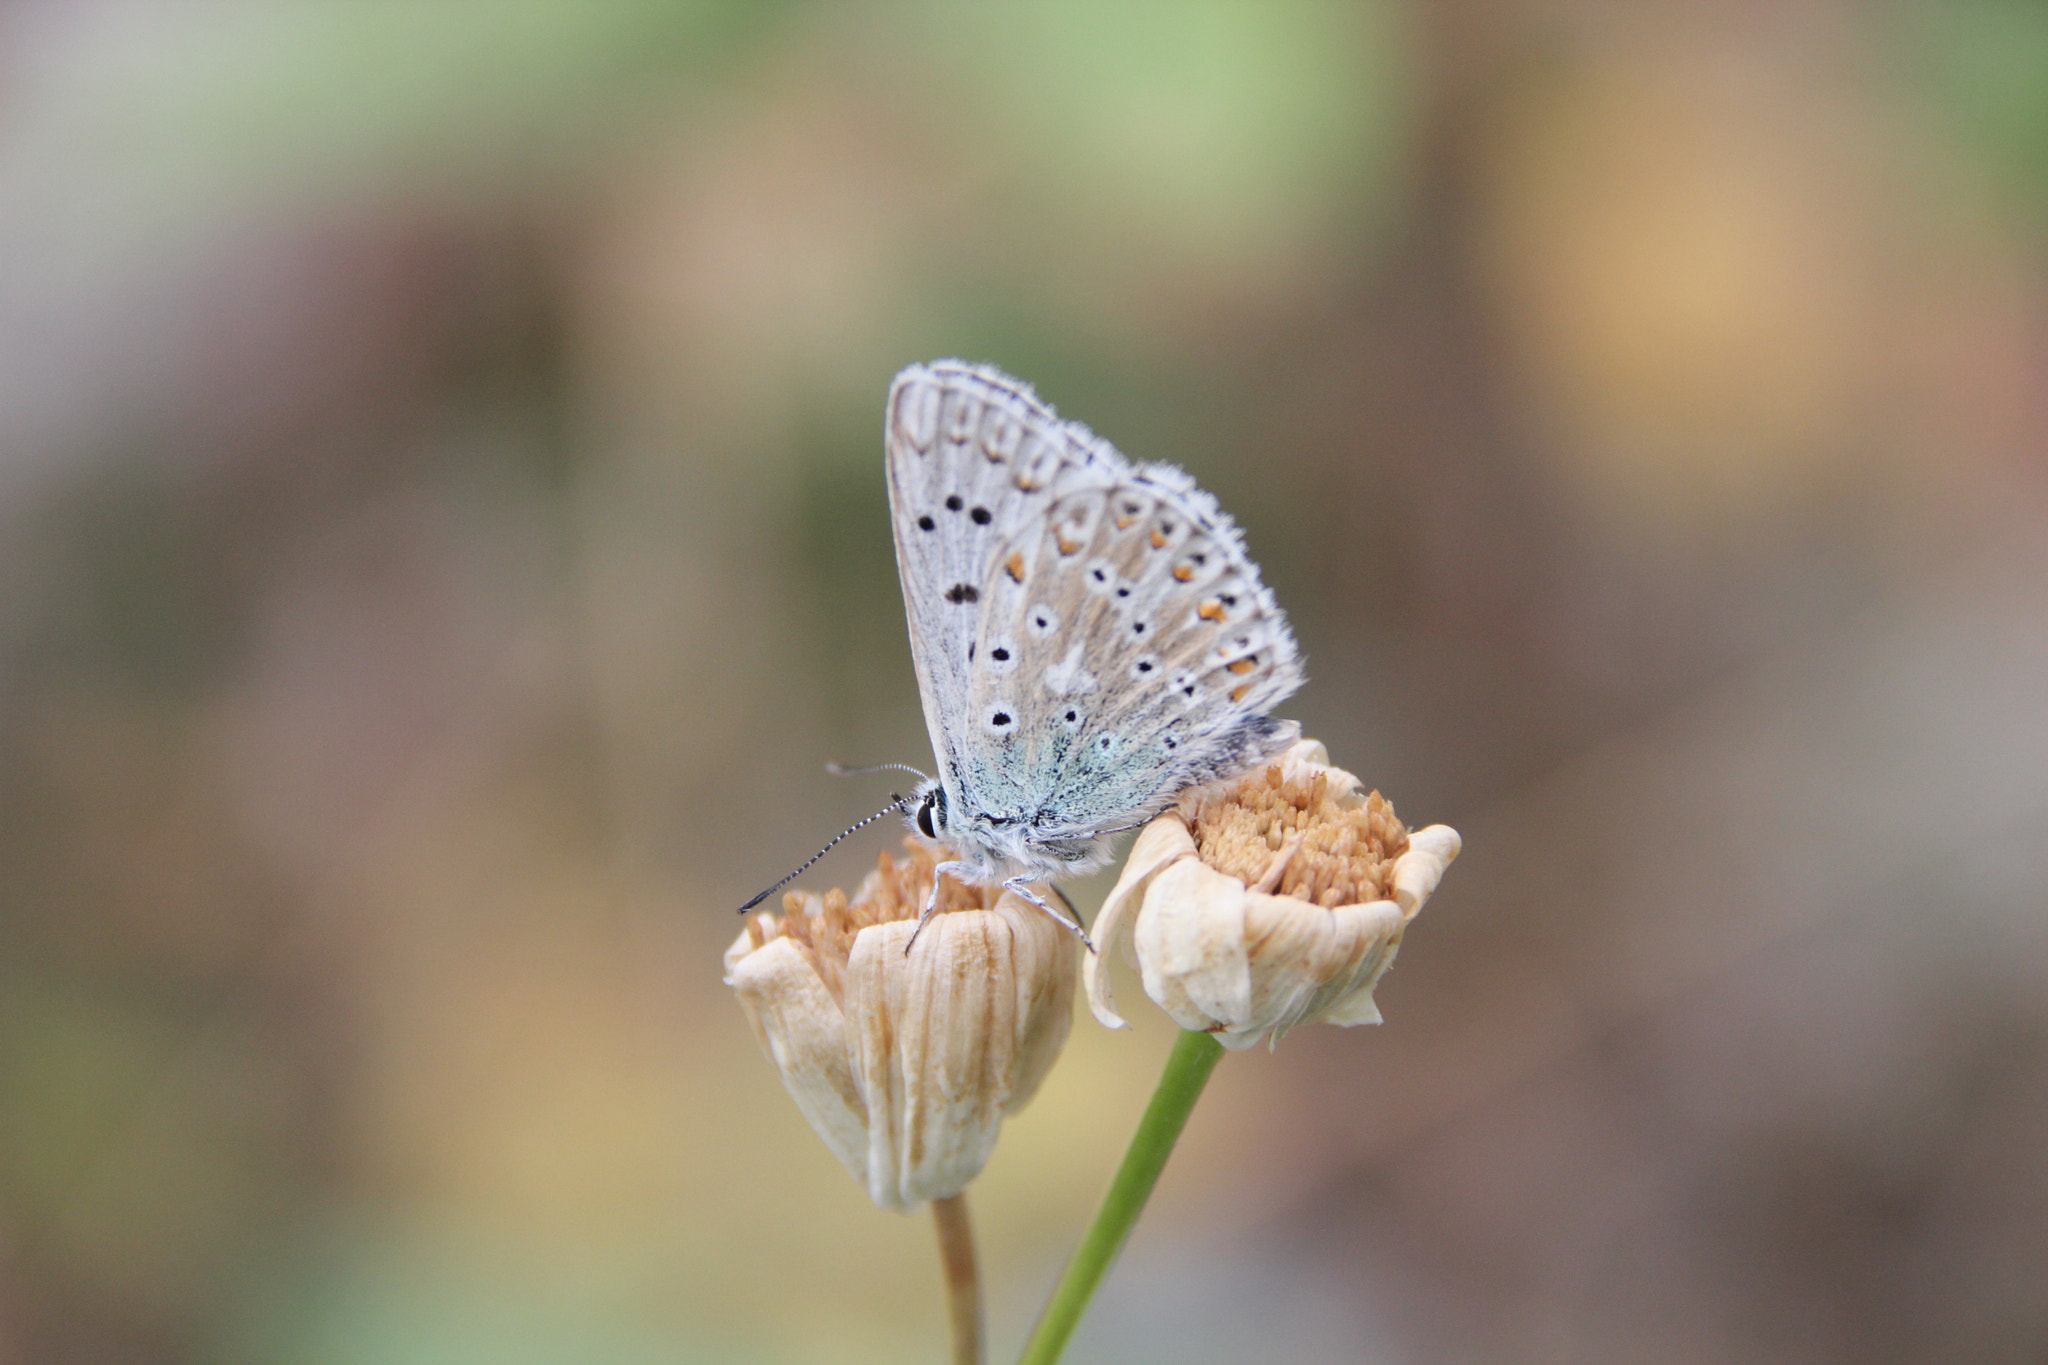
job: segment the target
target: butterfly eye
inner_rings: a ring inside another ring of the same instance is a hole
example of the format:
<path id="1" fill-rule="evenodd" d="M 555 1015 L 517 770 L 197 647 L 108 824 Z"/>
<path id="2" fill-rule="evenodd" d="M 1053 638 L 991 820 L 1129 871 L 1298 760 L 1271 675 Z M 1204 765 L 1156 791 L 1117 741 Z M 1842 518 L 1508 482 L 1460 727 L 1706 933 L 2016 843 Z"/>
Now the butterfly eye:
<path id="1" fill-rule="evenodd" d="M 934 810 L 935 800 L 933 795 L 928 795 L 919 806 L 916 816 L 916 826 L 925 837 L 934 839 L 938 837 L 934 819 Z"/>

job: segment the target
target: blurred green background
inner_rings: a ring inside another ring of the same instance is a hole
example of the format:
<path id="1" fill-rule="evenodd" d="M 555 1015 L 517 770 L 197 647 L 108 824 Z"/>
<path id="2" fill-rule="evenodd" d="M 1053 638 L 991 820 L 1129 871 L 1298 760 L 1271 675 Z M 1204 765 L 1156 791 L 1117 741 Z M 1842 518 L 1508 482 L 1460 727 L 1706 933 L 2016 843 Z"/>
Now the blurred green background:
<path id="1" fill-rule="evenodd" d="M 927 1222 L 876 1212 L 801 1122 L 718 979 L 736 904 L 882 799 L 889 779 L 827 780 L 823 762 L 927 759 L 886 525 L 879 423 L 888 378 L 908 361 L 953 355 L 999 363 L 1139 458 L 1181 462 L 1237 515 L 1298 631 L 1312 680 L 1287 711 L 1415 821 L 1458 825 L 1468 846 L 1381 992 L 1382 1030 L 1312 1029 L 1228 1062 L 1073 1352 L 1077 1362 L 2033 1361 L 2048 1342 L 2048 11 L 2032 1 L 1318 4 L 192 3 L 86 0 L 0 10 L 0 1363 L 891 1362 L 941 1356 L 943 1308 Z M 1078 1022 L 1066 1057 L 974 1190 L 1001 1359 L 1034 1315 L 1127 1136 L 1170 1034 L 1148 1010 L 1135 1035 Z M 851 884 L 894 835 L 871 831 L 806 882 Z"/>

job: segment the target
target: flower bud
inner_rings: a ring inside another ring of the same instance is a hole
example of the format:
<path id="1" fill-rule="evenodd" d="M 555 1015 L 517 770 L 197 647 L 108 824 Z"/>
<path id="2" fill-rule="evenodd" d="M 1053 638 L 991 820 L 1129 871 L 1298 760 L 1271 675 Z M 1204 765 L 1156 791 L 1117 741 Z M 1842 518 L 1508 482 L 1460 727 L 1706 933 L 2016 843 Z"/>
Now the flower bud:
<path id="1" fill-rule="evenodd" d="M 1371 991 L 1394 958 L 1404 931 L 1461 847 L 1457 832 L 1441 824 L 1409 833 L 1378 793 L 1364 794 L 1355 776 L 1331 766 L 1322 744 L 1305 740 L 1233 784 L 1193 790 L 1142 830 L 1093 929 L 1100 952 L 1086 961 L 1083 972 L 1092 1011 L 1108 1027 L 1125 1027 L 1112 1002 L 1105 958 L 1113 945 L 1136 964 L 1147 994 L 1185 1029 L 1212 1033 L 1228 1048 L 1241 1049 L 1307 1021 L 1352 1025 L 1380 1022 Z"/>
<path id="2" fill-rule="evenodd" d="M 903 860 L 884 853 L 851 902 L 843 891 L 786 894 L 782 915 L 757 914 L 724 955 L 726 977 L 801 1113 L 878 1206 L 897 1210 L 958 1193 L 977 1176 L 993 1150 L 1002 1119 L 1025 1106 L 1058 1055 L 1071 1023 L 1076 941 L 1047 914 L 999 887 L 969 887 L 945 880 L 937 912 L 911 943 L 913 930 L 932 883 L 935 845 L 910 837 Z"/>

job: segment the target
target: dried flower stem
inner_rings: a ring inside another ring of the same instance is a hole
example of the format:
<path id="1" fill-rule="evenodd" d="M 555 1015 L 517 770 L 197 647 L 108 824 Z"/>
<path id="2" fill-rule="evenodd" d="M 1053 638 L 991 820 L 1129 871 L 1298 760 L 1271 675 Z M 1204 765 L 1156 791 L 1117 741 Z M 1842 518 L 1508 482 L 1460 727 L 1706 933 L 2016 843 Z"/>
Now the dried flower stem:
<path id="1" fill-rule="evenodd" d="M 976 1257 L 964 1193 L 931 1201 L 939 1243 L 948 1299 L 954 1365 L 984 1365 L 983 1307 Z"/>
<path id="2" fill-rule="evenodd" d="M 1212 1035 L 1183 1030 L 1174 1045 L 1159 1083 L 1093 1223 L 1069 1265 L 1020 1360 L 1020 1365 L 1055 1365 L 1092 1296 L 1135 1225 L 1209 1077 L 1225 1050 Z"/>

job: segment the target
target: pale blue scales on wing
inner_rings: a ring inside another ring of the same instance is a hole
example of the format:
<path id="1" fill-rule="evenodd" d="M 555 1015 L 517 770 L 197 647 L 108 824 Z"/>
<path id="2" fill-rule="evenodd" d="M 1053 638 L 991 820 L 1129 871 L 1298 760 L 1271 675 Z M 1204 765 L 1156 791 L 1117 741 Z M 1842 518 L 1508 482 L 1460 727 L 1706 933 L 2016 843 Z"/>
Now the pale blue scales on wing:
<path id="1" fill-rule="evenodd" d="M 894 536 L 918 682 L 939 770 L 913 797 L 913 825 L 954 850 L 948 873 L 978 883 L 1058 879 L 1094 869 L 1108 859 L 1110 835 L 1146 822 L 1192 786 L 1232 777 L 1286 747 L 1294 728 L 1267 715 L 1303 681 L 1294 640 L 1229 516 L 1180 469 L 1160 464 L 1133 465 L 1082 425 L 1063 421 L 1024 384 L 988 366 L 943 361 L 906 368 L 891 385 L 886 418 L 886 463 Z"/>

